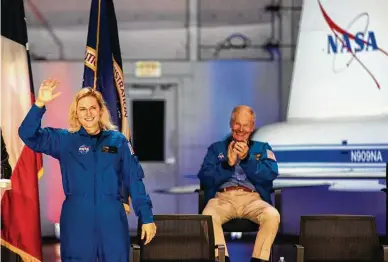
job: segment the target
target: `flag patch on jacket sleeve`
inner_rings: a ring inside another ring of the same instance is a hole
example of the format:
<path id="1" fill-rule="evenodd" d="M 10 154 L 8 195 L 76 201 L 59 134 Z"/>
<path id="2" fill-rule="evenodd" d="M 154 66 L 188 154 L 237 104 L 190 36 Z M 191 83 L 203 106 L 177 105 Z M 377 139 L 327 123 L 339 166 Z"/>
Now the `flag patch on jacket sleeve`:
<path id="1" fill-rule="evenodd" d="M 269 159 L 273 159 L 271 160 L 276 161 L 275 155 L 274 155 L 273 151 L 272 151 L 268 149 L 266 150 L 267 154 L 267 158 Z"/>
<path id="2" fill-rule="evenodd" d="M 133 155 L 135 154 L 130 142 L 128 142 L 128 146 L 132 156 Z"/>

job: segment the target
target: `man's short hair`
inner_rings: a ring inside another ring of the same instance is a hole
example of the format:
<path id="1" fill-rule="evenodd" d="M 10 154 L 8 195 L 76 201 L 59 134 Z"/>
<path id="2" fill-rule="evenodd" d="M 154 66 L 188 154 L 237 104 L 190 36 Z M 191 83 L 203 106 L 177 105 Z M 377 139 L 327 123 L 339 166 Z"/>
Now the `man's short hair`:
<path id="1" fill-rule="evenodd" d="M 231 114 L 230 120 L 230 124 L 231 126 L 236 117 L 236 114 L 242 111 L 246 111 L 251 114 L 252 118 L 253 124 L 255 124 L 256 116 L 256 115 L 253 109 L 250 107 L 246 105 L 237 105 L 233 110 Z"/>

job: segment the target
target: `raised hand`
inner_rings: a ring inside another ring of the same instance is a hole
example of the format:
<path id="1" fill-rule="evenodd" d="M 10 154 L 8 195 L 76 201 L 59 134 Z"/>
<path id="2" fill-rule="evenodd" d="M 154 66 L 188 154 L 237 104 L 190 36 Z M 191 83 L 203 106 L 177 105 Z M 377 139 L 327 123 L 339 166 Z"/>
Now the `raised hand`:
<path id="1" fill-rule="evenodd" d="M 228 163 L 230 166 L 234 166 L 236 164 L 237 160 L 237 154 L 234 148 L 236 142 L 234 141 L 233 141 L 229 144 L 228 149 Z"/>
<path id="2" fill-rule="evenodd" d="M 38 92 L 38 96 L 35 103 L 37 106 L 42 107 L 47 103 L 53 100 L 61 94 L 62 93 L 59 93 L 53 94 L 53 92 L 58 85 L 59 85 L 59 81 L 58 80 L 48 79 L 49 80 L 45 80 L 42 82 Z"/>

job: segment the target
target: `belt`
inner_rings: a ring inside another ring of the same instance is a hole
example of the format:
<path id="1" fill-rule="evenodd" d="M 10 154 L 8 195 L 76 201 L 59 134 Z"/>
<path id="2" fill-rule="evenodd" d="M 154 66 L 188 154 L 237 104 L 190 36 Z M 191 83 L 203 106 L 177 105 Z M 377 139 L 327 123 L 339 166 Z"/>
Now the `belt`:
<path id="1" fill-rule="evenodd" d="M 244 186 L 230 186 L 228 187 L 222 188 L 218 191 L 221 192 L 225 192 L 235 190 L 249 192 L 255 192 L 255 190 L 250 189 Z"/>

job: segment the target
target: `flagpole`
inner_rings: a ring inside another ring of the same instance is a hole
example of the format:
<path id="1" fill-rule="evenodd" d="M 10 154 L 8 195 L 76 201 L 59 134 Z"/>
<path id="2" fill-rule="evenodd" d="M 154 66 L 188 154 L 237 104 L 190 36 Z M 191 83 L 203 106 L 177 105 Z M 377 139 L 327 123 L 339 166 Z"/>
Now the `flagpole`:
<path id="1" fill-rule="evenodd" d="M 98 3 L 98 14 L 97 25 L 96 42 L 96 66 L 94 74 L 95 74 L 94 81 L 93 89 L 96 90 L 97 88 L 98 69 L 98 61 L 99 47 L 99 43 L 100 37 L 99 39 L 100 33 L 100 20 L 101 10 L 101 0 L 99 0 Z"/>

